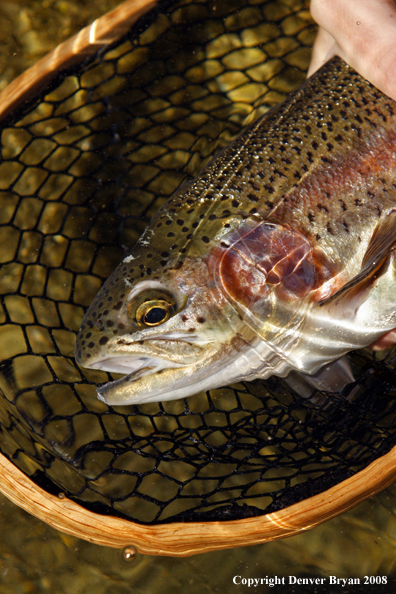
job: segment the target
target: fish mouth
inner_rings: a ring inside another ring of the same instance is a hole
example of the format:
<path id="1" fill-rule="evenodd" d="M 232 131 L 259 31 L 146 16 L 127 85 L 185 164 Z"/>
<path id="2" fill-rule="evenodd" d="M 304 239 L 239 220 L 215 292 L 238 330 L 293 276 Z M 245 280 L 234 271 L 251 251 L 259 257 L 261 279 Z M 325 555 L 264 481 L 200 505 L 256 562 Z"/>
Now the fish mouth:
<path id="1" fill-rule="evenodd" d="M 130 376 L 144 368 L 152 368 L 156 366 L 153 362 L 153 358 L 149 357 L 123 356 L 118 356 L 114 357 L 110 357 L 93 362 L 88 366 L 92 369 L 95 369 L 112 373 L 118 373 Z"/>
<path id="2" fill-rule="evenodd" d="M 220 387 L 245 378 L 247 372 L 250 376 L 250 368 L 241 364 L 239 349 L 234 349 L 232 344 L 225 344 L 220 347 L 209 349 L 205 356 L 189 364 L 184 364 L 152 358 L 141 358 L 135 363 L 133 371 L 124 377 L 100 386 L 97 391 L 98 398 L 109 406 L 130 405 L 172 400 L 189 396 L 206 390 Z M 110 366 L 112 362 L 106 362 Z"/>
<path id="3" fill-rule="evenodd" d="M 161 372 L 167 369 L 174 370 L 184 366 L 174 362 L 164 360 L 158 357 L 140 356 L 113 356 L 95 361 L 90 364 L 90 369 L 96 369 L 112 373 L 124 374 L 122 378 L 108 382 L 97 388 L 97 396 L 99 400 L 108 403 L 107 395 L 109 392 L 117 391 L 117 388 L 125 384 L 131 385 L 141 379 L 148 375 L 160 375 Z"/>
<path id="4" fill-rule="evenodd" d="M 167 370 L 171 372 L 178 370 L 184 366 L 161 360 L 145 357 L 141 357 L 136 361 L 132 361 L 133 367 L 131 371 L 131 361 L 127 362 L 121 363 L 116 360 L 120 357 L 114 357 L 97 363 L 96 368 L 112 372 L 122 373 L 126 374 L 123 378 L 108 382 L 97 388 L 97 398 L 109 405 L 109 394 L 117 393 L 118 389 L 126 385 L 131 386 L 135 381 L 144 380 L 144 376 L 157 376 Z M 126 357 L 121 359 L 133 359 Z"/>

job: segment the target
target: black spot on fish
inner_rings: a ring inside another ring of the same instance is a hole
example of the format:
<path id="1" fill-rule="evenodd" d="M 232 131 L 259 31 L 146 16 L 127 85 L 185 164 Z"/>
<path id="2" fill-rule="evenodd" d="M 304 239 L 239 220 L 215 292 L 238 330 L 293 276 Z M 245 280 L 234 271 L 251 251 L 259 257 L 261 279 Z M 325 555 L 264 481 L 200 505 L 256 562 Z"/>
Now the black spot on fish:
<path id="1" fill-rule="evenodd" d="M 203 242 L 205 243 L 209 243 L 210 241 L 210 240 L 207 236 L 203 236 L 202 239 Z"/>
<path id="2" fill-rule="evenodd" d="M 334 235 L 334 232 L 332 228 L 330 223 L 329 222 L 326 224 L 326 228 L 329 234 Z"/>
<path id="3" fill-rule="evenodd" d="M 89 348 L 93 348 L 95 346 L 94 343 L 95 342 L 91 342 L 86 346 Z"/>
<path id="4" fill-rule="evenodd" d="M 202 324 L 203 323 L 205 322 L 205 318 L 203 317 L 199 317 L 198 316 L 197 321 Z"/>
<path id="5" fill-rule="evenodd" d="M 109 338 L 105 336 L 104 336 L 99 339 L 99 344 L 101 345 L 105 345 L 109 340 Z"/>
<path id="6" fill-rule="evenodd" d="M 247 196 L 248 199 L 254 202 L 258 202 L 259 198 L 259 197 L 252 193 L 248 193 Z"/>
<path id="7" fill-rule="evenodd" d="M 356 124 L 351 124 L 351 129 L 355 131 L 356 132 L 358 137 L 361 138 L 362 134 L 362 131 L 360 127 L 355 125 Z"/>

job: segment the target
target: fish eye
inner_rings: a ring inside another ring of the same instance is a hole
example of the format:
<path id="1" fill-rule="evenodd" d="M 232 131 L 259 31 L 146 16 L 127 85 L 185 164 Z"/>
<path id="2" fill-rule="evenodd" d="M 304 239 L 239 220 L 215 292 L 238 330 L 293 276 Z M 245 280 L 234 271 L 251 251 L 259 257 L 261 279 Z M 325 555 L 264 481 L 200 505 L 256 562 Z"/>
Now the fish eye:
<path id="1" fill-rule="evenodd" d="M 136 312 L 136 320 L 140 325 L 155 326 L 163 323 L 170 318 L 173 308 L 171 304 L 164 300 L 151 300 L 142 303 L 138 308 Z"/>
<path id="2" fill-rule="evenodd" d="M 149 295 L 144 298 L 131 303 L 128 309 L 129 316 L 140 326 L 155 326 L 165 323 L 175 312 L 175 304 L 171 297 L 165 294 L 161 294 L 157 296 Z"/>

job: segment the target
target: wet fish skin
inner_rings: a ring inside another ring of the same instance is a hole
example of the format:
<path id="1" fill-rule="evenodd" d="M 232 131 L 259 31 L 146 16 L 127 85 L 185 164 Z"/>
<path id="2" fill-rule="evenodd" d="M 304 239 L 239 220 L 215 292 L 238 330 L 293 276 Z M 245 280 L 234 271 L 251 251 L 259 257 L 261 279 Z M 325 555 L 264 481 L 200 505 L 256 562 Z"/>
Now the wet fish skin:
<path id="1" fill-rule="evenodd" d="M 210 163 L 194 181 L 183 185 L 159 210 L 132 251 L 107 280 L 87 312 L 76 340 L 76 359 L 82 366 L 126 373 L 126 377 L 99 388 L 98 396 L 110 404 L 129 404 L 177 398 L 244 379 L 249 380 L 274 374 L 284 376 L 294 369 L 309 374 L 352 349 L 369 345 L 396 326 L 396 308 L 393 254 L 396 224 L 396 104 L 335 57 L 279 106 L 248 127 L 241 135 Z M 159 300 L 168 304 L 168 319 L 151 327 L 137 322 L 137 311 Z"/>

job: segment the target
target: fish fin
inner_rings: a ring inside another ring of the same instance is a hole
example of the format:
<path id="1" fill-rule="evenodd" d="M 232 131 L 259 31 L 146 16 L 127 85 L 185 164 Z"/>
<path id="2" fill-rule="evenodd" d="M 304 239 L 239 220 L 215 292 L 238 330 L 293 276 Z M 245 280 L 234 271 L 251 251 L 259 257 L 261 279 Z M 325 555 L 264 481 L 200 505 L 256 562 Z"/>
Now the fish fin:
<path id="1" fill-rule="evenodd" d="M 392 210 L 386 218 L 378 223 L 374 231 L 362 261 L 361 271 L 335 293 L 326 299 L 319 302 L 320 306 L 327 304 L 334 301 L 338 301 L 345 299 L 352 301 L 363 297 L 364 290 L 369 288 L 376 278 L 384 273 L 390 252 L 396 248 L 396 210 Z"/>
<path id="2" fill-rule="evenodd" d="M 337 360 L 324 365 L 317 372 L 312 375 L 304 374 L 297 371 L 293 371 L 282 381 L 298 393 L 301 397 L 306 399 L 311 398 L 314 392 L 318 390 L 322 392 L 338 393 L 346 386 L 356 381 L 355 380 L 351 367 L 350 361 L 347 354 Z"/>

